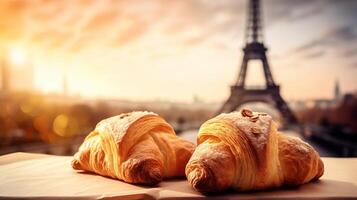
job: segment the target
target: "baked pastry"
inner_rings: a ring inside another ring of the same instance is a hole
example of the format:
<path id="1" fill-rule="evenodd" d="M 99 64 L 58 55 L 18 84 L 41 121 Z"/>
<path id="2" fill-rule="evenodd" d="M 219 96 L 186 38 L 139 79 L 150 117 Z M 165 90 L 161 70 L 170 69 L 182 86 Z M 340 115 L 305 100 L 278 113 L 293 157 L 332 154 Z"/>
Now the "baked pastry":
<path id="1" fill-rule="evenodd" d="M 74 156 L 71 164 L 74 169 L 89 171 L 102 175 L 122 180 L 129 183 L 135 183 L 153 185 L 159 183 L 163 178 L 178 177 L 184 176 L 184 169 L 195 147 L 193 143 L 177 137 L 172 127 L 162 118 L 156 114 L 151 112 L 133 112 L 116 116 L 103 120 L 97 124 L 96 128 L 85 139 L 79 150 Z"/>
<path id="2" fill-rule="evenodd" d="M 253 112 L 247 109 L 243 109 L 242 111 L 222 114 L 204 123 L 200 128 L 197 140 L 198 145 L 188 163 L 185 170 L 187 178 L 191 185 L 197 190 L 204 193 L 208 193 L 222 191 L 228 189 L 233 189 L 239 191 L 256 190 L 279 187 L 285 185 L 293 186 L 303 184 L 312 180 L 316 180 L 323 175 L 324 169 L 323 163 L 318 154 L 311 146 L 298 138 L 285 135 L 277 131 L 277 127 L 270 116 L 264 113 Z"/>

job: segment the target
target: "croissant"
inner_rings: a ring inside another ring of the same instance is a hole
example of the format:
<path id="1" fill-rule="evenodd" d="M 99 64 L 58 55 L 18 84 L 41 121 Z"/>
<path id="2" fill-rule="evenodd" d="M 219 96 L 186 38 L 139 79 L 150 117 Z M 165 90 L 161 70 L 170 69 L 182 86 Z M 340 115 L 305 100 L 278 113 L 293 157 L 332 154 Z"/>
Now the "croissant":
<path id="1" fill-rule="evenodd" d="M 159 183 L 163 178 L 180 177 L 185 175 L 184 171 L 187 163 L 194 150 L 195 144 L 177 137 L 172 127 L 162 118 L 156 114 L 151 112 L 133 112 L 116 116 L 103 120 L 97 124 L 96 128 L 85 139 L 79 150 L 74 156 L 71 165 L 76 170 L 83 170 L 92 172 L 124 181 L 129 183 L 133 183 L 153 185 Z"/>
<path id="2" fill-rule="evenodd" d="M 243 109 L 242 111 L 222 114 L 204 123 L 200 128 L 197 140 L 197 146 L 185 169 L 186 176 L 191 185 L 198 191 L 205 193 L 217 192 L 229 189 L 233 189 L 237 191 L 258 190 L 263 189 L 274 188 L 282 186 L 294 186 L 306 183 L 313 180 L 316 180 L 323 175 L 324 169 L 323 163 L 318 154 L 310 145 L 295 137 L 288 136 L 278 132 L 276 125 L 270 116 L 264 113 L 253 112 L 247 109 Z"/>

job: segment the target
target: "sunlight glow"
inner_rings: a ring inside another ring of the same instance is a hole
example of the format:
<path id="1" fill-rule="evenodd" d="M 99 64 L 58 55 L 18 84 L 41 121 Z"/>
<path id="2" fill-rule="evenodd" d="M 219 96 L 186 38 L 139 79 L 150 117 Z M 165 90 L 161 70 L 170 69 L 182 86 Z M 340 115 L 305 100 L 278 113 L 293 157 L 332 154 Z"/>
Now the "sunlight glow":
<path id="1" fill-rule="evenodd" d="M 11 49 L 10 54 L 10 59 L 11 63 L 15 66 L 23 66 L 23 65 L 26 61 L 27 57 L 26 53 L 24 49 L 19 47 L 15 47 Z"/>

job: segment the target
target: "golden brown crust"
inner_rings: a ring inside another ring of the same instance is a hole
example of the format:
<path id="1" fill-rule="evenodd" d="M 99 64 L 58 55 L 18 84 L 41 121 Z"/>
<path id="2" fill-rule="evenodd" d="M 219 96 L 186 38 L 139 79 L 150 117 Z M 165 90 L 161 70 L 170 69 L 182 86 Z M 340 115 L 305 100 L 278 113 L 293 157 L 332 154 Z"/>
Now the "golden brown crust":
<path id="1" fill-rule="evenodd" d="M 226 114 L 222 114 L 204 123 L 199 130 L 197 141 L 198 145 L 186 167 L 186 176 L 193 187 L 197 190 L 205 193 L 221 191 L 231 188 L 241 191 L 250 190 L 255 190 L 279 187 L 283 185 L 299 185 L 319 178 L 323 173 L 323 164 L 317 152 L 308 144 L 298 139 L 292 138 L 277 132 L 277 128 L 271 117 L 264 113 L 258 113 L 245 109 L 240 112 L 235 112 Z"/>
<path id="2" fill-rule="evenodd" d="M 186 168 L 186 173 L 188 180 L 193 187 L 197 190 L 204 193 L 210 193 L 223 190 L 229 188 L 232 183 L 232 179 L 235 175 L 235 171 L 226 169 L 235 168 L 235 159 L 230 149 L 227 145 L 222 142 L 218 141 L 214 138 L 210 138 L 204 143 L 198 146 L 191 158 L 189 163 Z M 208 152 L 206 153 L 199 153 L 201 152 Z"/>
<path id="3" fill-rule="evenodd" d="M 323 175 L 323 164 L 317 152 L 308 144 L 299 139 L 300 138 L 290 137 L 279 133 L 279 159 L 282 167 L 282 171 L 284 174 L 284 184 L 292 186 L 299 185 L 310 181 L 311 180 L 316 180 Z"/>
<path id="4" fill-rule="evenodd" d="M 101 175 L 123 180 L 130 183 L 137 183 L 153 185 L 159 183 L 163 178 L 178 177 L 184 175 L 184 168 L 194 149 L 194 144 L 177 137 L 171 126 L 163 119 L 155 113 L 147 112 L 132 112 L 103 120 L 97 125 L 95 130 L 88 135 L 78 151 L 74 156 L 72 163 L 72 167 L 77 170 L 82 170 L 91 171 Z"/>

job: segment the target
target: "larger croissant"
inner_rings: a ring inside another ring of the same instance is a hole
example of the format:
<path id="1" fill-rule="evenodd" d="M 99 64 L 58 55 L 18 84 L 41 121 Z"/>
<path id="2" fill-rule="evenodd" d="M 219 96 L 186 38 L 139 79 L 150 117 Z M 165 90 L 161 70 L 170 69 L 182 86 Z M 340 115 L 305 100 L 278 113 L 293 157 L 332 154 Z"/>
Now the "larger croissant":
<path id="1" fill-rule="evenodd" d="M 188 180 L 195 189 L 201 192 L 206 193 L 222 191 L 228 189 L 232 189 L 240 191 L 255 190 L 279 187 L 285 185 L 295 186 L 317 179 L 322 176 L 324 169 L 323 163 L 320 158 L 318 153 L 308 144 L 297 138 L 282 134 L 277 131 L 277 127 L 270 116 L 264 113 L 258 113 L 245 109 L 240 112 L 235 112 L 227 114 L 222 114 L 204 123 L 199 130 L 197 141 L 198 145 L 186 167 L 186 175 Z"/>
<path id="2" fill-rule="evenodd" d="M 91 133 L 87 136 L 72 160 L 72 168 L 79 170 L 84 170 L 94 172 L 101 175 L 123 180 L 130 183 L 152 184 L 156 184 L 164 178 L 184 176 L 184 169 L 194 149 L 194 144 L 177 137 L 172 127 L 162 118 L 156 114 L 151 112 L 133 112 L 109 118 L 101 121 Z"/>

